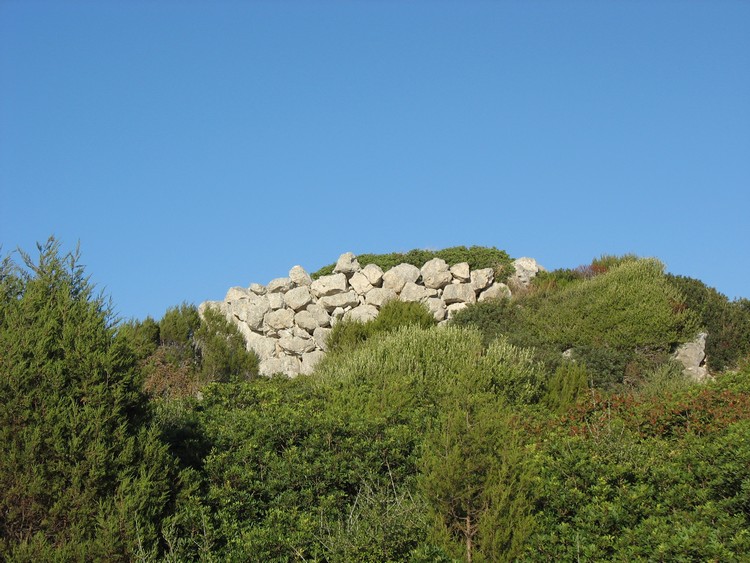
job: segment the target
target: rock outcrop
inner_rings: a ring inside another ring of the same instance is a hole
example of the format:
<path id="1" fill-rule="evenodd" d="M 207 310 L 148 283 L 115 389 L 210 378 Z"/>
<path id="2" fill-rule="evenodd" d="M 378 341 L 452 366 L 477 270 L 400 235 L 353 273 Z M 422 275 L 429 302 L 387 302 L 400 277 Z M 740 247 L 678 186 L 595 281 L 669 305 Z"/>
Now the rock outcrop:
<path id="1" fill-rule="evenodd" d="M 202 303 L 199 310 L 211 307 L 220 311 L 237 326 L 245 338 L 248 349 L 259 355 L 261 375 L 269 375 L 280 372 L 292 377 L 300 373 L 311 373 L 326 351 L 326 341 L 333 325 L 341 318 L 363 322 L 375 318 L 384 304 L 395 299 L 424 303 L 437 321 L 443 324 L 457 312 L 478 301 L 510 297 L 511 291 L 506 284 L 495 281 L 492 268 L 472 270 L 466 262 L 450 266 L 443 260 L 434 258 L 419 268 L 409 264 L 401 264 L 385 271 L 373 263 L 362 267 L 353 253 L 340 255 L 332 274 L 313 280 L 301 266 L 294 266 L 285 277 L 274 279 L 265 286 L 254 283 L 247 288 L 235 287 L 228 291 L 223 301 L 209 301 Z M 522 258 L 515 261 L 514 283 L 526 286 L 541 268 L 532 258 Z"/>
<path id="2" fill-rule="evenodd" d="M 677 350 L 674 355 L 675 359 L 683 366 L 683 372 L 685 376 L 697 382 L 704 382 L 711 378 L 706 366 L 706 354 L 705 349 L 707 333 L 699 333 L 694 341 L 682 344 Z"/>

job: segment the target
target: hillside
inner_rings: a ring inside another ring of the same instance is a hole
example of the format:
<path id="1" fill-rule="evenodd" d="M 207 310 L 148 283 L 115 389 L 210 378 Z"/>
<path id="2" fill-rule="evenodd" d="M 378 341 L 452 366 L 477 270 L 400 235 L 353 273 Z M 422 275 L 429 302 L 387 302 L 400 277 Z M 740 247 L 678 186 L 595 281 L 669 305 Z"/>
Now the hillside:
<path id="1" fill-rule="evenodd" d="M 336 263 L 310 275 L 299 267 L 265 285 L 231 289 L 223 302 L 173 307 L 159 320 L 116 322 L 106 301 L 93 290 L 75 255 L 60 256 L 58 242 L 51 240 L 33 257 L 2 261 L 0 327 L 0 430 L 0 554 L 9 561 L 84 560 L 131 561 L 459 561 L 688 560 L 741 561 L 750 555 L 750 301 L 731 301 L 698 280 L 667 274 L 658 259 L 605 255 L 584 266 L 547 272 L 530 259 L 511 259 L 503 250 L 474 247 L 384 255 L 342 255 Z"/>

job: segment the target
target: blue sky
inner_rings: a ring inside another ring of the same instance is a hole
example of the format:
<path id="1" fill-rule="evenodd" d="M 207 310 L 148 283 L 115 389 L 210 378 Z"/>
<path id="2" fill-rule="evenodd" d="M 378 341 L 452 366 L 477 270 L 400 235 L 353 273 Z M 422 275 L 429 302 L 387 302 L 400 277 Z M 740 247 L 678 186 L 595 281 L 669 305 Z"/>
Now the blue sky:
<path id="1" fill-rule="evenodd" d="M 54 234 L 70 249 L 80 240 L 83 261 L 97 286 L 111 296 L 121 317 L 160 317 L 171 304 L 221 299 L 230 286 L 269 282 L 299 263 L 311 272 L 346 252 L 387 252 L 474 244 L 501 247 L 514 257 L 532 256 L 548 268 L 574 267 L 600 255 L 632 252 L 662 259 L 669 271 L 698 278 L 731 297 L 750 297 L 750 3 L 737 1 L 501 2 L 186 2 L 162 1 L 56 2 L 0 0 L 0 241 L 3 255 L 19 246 L 27 250 Z"/>

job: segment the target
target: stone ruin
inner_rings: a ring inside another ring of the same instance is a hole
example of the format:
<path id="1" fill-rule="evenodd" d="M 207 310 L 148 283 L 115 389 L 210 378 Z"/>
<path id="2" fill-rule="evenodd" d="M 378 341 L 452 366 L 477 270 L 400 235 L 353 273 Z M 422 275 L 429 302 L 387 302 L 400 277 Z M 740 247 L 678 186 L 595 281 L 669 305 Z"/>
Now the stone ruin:
<path id="1" fill-rule="evenodd" d="M 439 323 L 444 323 L 459 311 L 478 301 L 510 297 L 511 291 L 508 285 L 495 281 L 493 268 L 471 270 L 467 262 L 450 266 L 442 259 L 434 258 L 419 268 L 409 264 L 401 264 L 384 272 L 379 266 L 371 264 L 361 267 L 353 253 L 340 255 L 332 274 L 313 280 L 301 266 L 294 266 L 286 277 L 274 279 L 265 286 L 253 283 L 248 288 L 236 287 L 230 288 L 223 301 L 208 301 L 201 304 L 199 310 L 201 314 L 208 306 L 217 309 L 239 328 L 247 343 L 247 347 L 259 356 L 261 375 L 281 373 L 291 377 L 301 373 L 309 374 L 325 354 L 326 342 L 332 326 L 342 318 L 365 322 L 376 317 L 383 303 L 396 299 L 424 303 Z M 542 268 L 532 258 L 519 258 L 513 262 L 515 272 L 508 281 L 511 287 L 524 288 Z"/>

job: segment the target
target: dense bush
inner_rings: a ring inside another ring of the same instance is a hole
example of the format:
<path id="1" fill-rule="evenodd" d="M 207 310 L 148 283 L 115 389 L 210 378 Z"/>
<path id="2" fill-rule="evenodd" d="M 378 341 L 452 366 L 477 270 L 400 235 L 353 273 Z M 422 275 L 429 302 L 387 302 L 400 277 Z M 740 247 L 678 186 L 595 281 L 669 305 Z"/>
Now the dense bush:
<path id="1" fill-rule="evenodd" d="M 115 337 L 109 305 L 93 292 L 75 253 L 61 256 L 58 243 L 52 239 L 39 247 L 38 262 L 22 253 L 24 263 L 20 266 L 5 258 L 0 269 L 0 458 L 0 554 L 5 560 L 38 561 L 131 560 L 158 547 L 160 524 L 167 508 L 174 471 L 173 463 L 154 428 L 147 423 L 147 405 L 141 390 L 135 355 L 124 338 Z"/>
<path id="2" fill-rule="evenodd" d="M 330 352 L 339 352 L 350 349 L 364 342 L 373 335 L 384 332 L 392 332 L 403 326 L 414 325 L 425 328 L 436 325 L 436 321 L 425 305 L 415 302 L 405 302 L 393 300 L 382 306 L 377 317 L 365 323 L 351 320 L 342 320 L 335 324 L 328 338 L 327 345 Z"/>
<path id="3" fill-rule="evenodd" d="M 700 323 L 708 335 L 706 343 L 707 365 L 713 371 L 720 371 L 737 366 L 738 362 L 750 355 L 750 301 L 744 299 L 729 301 L 727 297 L 700 281 L 689 277 L 669 275 L 668 279 L 685 297 L 685 304 L 698 315 Z"/>
<path id="4" fill-rule="evenodd" d="M 400 264 L 405 263 L 421 268 L 425 263 L 434 258 L 440 258 L 446 261 L 449 266 L 466 261 L 472 269 L 494 268 L 497 281 L 504 281 L 513 272 L 512 261 L 506 252 L 492 247 L 473 246 L 468 248 L 464 246 L 458 246 L 435 251 L 415 249 L 405 253 L 375 254 L 363 254 L 356 257 L 362 267 L 368 264 L 375 264 L 379 266 L 385 271 Z M 332 273 L 336 264 L 329 264 L 312 274 L 313 279 Z"/>

